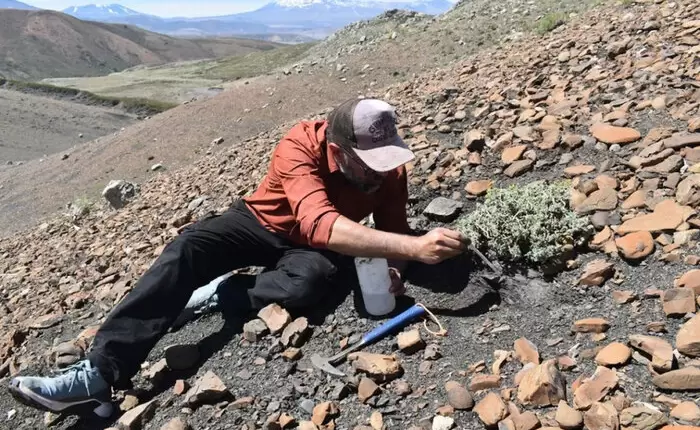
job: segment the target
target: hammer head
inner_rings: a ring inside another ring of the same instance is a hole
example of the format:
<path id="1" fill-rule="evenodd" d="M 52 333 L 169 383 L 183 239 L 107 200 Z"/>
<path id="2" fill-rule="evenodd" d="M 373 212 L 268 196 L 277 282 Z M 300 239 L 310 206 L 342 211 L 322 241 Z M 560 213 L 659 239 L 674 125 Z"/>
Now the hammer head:
<path id="1" fill-rule="evenodd" d="M 344 372 L 343 372 L 331 365 L 327 357 L 323 357 L 317 354 L 313 354 L 310 359 L 313 365 L 317 368 L 327 373 L 338 376 L 346 376 Z"/>

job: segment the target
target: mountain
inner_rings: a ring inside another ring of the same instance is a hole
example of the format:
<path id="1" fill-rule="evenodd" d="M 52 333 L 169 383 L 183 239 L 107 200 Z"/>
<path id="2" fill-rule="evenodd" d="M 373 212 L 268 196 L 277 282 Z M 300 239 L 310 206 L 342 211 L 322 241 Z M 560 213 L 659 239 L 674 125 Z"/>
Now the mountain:
<path id="1" fill-rule="evenodd" d="M 449 10 L 453 4 L 447 0 L 406 1 L 397 2 L 393 1 L 363 1 L 341 0 L 277 0 L 254 11 L 232 15 L 230 17 L 264 24 L 270 26 L 307 26 L 311 25 L 320 26 L 327 26 L 337 29 L 356 21 L 370 19 L 392 9 L 402 9 L 434 15 L 443 13 Z M 229 17 L 219 17 L 224 20 Z"/>
<path id="2" fill-rule="evenodd" d="M 33 11 L 9 9 L 0 9 L 0 64 L 0 78 L 30 80 L 53 77 L 94 76 L 103 75 L 138 65 L 157 65 L 171 62 L 239 55 L 261 50 L 273 49 L 281 45 L 276 43 L 234 38 L 220 39 L 191 39 L 177 38 L 155 33 L 133 26 L 80 20 L 63 13 L 45 10 Z"/>
<path id="3" fill-rule="evenodd" d="M 153 16 L 144 14 L 120 5 L 116 4 L 100 5 L 102 4 L 88 4 L 90 5 L 79 6 L 75 6 L 64 9 L 63 12 L 83 20 L 101 21 L 105 22 L 118 21 L 124 18 L 140 16 L 158 18 Z"/>
<path id="4" fill-rule="evenodd" d="M 0 0 L 0 9 L 10 9 L 31 10 L 38 10 L 38 8 L 15 0 Z"/>
<path id="5" fill-rule="evenodd" d="M 285 35 L 299 35 L 319 39 L 355 21 L 370 19 L 391 9 L 404 9 L 434 15 L 443 13 L 449 10 L 453 4 L 450 0 L 416 0 L 398 1 L 362 0 L 358 1 L 344 0 L 277 0 L 253 11 L 228 15 L 193 18 L 180 17 L 174 18 L 163 18 L 138 12 L 118 4 L 74 6 L 64 9 L 64 13 L 81 19 L 105 22 L 132 24 L 150 31 L 177 36 L 225 36 L 229 35 L 261 37 L 267 39 L 276 37 L 285 39 Z"/>

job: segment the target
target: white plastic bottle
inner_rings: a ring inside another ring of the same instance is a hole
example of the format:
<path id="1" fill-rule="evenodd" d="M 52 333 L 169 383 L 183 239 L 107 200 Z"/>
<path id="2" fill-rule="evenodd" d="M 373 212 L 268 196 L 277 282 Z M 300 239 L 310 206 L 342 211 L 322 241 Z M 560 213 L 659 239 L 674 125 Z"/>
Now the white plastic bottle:
<path id="1" fill-rule="evenodd" d="M 365 307 L 368 313 L 375 316 L 385 315 L 394 310 L 396 303 L 394 295 L 389 290 L 391 284 L 391 280 L 387 260 L 382 258 L 373 258 L 355 257 L 355 265 Z"/>

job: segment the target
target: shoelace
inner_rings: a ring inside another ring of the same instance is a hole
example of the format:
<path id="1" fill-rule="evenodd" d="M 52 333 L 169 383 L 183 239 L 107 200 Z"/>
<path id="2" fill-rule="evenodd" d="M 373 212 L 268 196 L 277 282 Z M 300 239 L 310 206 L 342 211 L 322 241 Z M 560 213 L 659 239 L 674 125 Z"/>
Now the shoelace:
<path id="1" fill-rule="evenodd" d="M 68 389 L 70 392 L 81 375 L 83 382 L 88 395 L 91 395 L 88 382 L 88 374 L 87 363 L 83 362 L 80 362 L 59 370 L 62 379 L 68 376 L 68 374 L 72 372 L 72 376 Z"/>

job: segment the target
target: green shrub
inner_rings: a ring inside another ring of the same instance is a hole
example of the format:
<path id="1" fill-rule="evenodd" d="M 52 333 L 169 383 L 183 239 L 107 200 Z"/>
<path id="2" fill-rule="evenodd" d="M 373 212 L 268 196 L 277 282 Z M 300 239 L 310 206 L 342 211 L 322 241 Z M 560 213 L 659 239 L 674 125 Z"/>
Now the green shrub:
<path id="1" fill-rule="evenodd" d="M 552 12 L 543 16 L 538 22 L 536 28 L 536 32 L 539 34 L 544 34 L 549 32 L 562 25 L 566 22 L 567 17 L 565 13 L 559 12 Z"/>
<path id="2" fill-rule="evenodd" d="M 592 231 L 588 218 L 580 216 L 569 208 L 569 181 L 550 183 L 538 181 L 523 186 L 512 185 L 506 188 L 494 188 L 489 190 L 483 203 L 478 204 L 474 211 L 460 218 L 457 223 L 458 229 L 469 238 L 472 244 L 498 260 L 510 262 L 523 261 L 536 264 L 547 264 L 583 243 Z"/>

